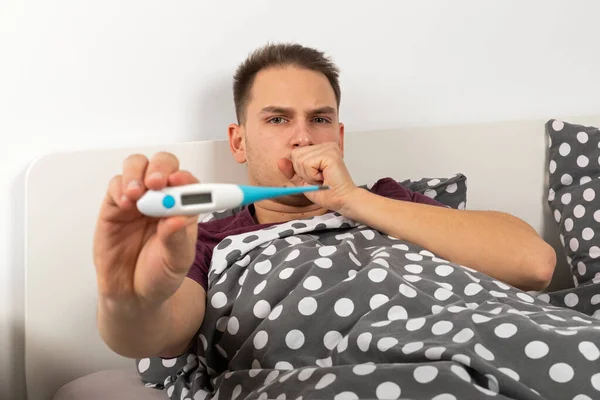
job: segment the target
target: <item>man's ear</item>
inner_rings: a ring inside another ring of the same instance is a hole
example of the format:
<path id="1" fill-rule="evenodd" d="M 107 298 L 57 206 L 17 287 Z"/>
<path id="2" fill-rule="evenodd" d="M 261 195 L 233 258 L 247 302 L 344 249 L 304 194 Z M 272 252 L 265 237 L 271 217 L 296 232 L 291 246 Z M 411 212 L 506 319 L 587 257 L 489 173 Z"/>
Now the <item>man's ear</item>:
<path id="1" fill-rule="evenodd" d="M 344 140 L 345 128 L 343 123 L 339 123 L 339 137 L 340 149 L 342 153 L 342 157 L 344 154 Z"/>
<path id="2" fill-rule="evenodd" d="M 230 148 L 235 160 L 239 163 L 245 163 L 247 159 L 246 158 L 245 134 L 243 126 L 231 123 L 228 128 L 228 133 Z"/>

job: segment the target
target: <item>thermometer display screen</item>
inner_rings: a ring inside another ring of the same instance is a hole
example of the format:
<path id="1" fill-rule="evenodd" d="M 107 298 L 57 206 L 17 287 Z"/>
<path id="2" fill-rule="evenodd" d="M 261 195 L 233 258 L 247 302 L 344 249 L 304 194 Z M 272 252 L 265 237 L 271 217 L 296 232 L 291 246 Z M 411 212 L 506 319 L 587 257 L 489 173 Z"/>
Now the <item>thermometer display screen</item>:
<path id="1" fill-rule="evenodd" d="M 185 194 L 181 196 L 181 204 L 185 206 L 186 205 L 203 204 L 207 204 L 212 202 L 212 193 L 208 192 L 209 193 L 201 193 Z"/>

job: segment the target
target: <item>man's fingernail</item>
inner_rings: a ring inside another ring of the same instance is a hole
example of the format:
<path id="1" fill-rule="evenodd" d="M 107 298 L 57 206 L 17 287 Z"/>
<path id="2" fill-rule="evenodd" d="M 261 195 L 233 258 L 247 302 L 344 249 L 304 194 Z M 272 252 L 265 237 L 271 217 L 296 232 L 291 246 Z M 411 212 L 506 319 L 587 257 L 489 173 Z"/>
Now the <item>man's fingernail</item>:
<path id="1" fill-rule="evenodd" d="M 149 175 L 148 179 L 161 179 L 163 178 L 163 174 L 157 171 Z"/>
<path id="2" fill-rule="evenodd" d="M 136 180 L 133 180 L 129 182 L 127 186 L 127 190 L 128 188 L 129 190 L 141 187 L 141 186 L 140 182 Z"/>

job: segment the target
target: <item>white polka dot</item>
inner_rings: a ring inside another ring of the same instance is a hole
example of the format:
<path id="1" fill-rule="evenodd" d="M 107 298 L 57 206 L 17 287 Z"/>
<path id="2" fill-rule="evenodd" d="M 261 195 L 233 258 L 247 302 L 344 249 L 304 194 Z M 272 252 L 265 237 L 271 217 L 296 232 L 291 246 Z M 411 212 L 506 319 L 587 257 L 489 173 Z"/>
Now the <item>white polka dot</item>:
<path id="1" fill-rule="evenodd" d="M 375 237 L 375 233 L 371 230 L 361 230 L 360 232 L 367 240 L 371 240 Z"/>
<path id="2" fill-rule="evenodd" d="M 437 194 L 436 190 L 432 189 L 426 189 L 423 194 L 428 197 L 434 199 L 437 195 Z"/>
<path id="3" fill-rule="evenodd" d="M 427 182 L 428 186 L 433 187 L 431 186 L 435 186 L 441 183 L 441 180 L 436 178 L 437 179 L 432 179 Z"/>
<path id="4" fill-rule="evenodd" d="M 497 369 L 514 380 L 518 381 L 520 380 L 520 376 L 514 371 L 511 369 L 503 367 L 501 367 Z"/>
<path id="5" fill-rule="evenodd" d="M 371 324 L 372 327 L 383 327 L 388 325 L 392 322 L 388 320 L 384 320 L 382 321 L 381 321 Z"/>
<path id="6" fill-rule="evenodd" d="M 554 120 L 552 123 L 552 129 L 555 131 L 560 131 L 564 128 L 564 124 L 562 121 L 558 120 Z"/>
<path id="7" fill-rule="evenodd" d="M 559 147 L 559 154 L 564 157 L 565 156 L 566 156 L 570 153 L 571 149 L 570 145 L 567 143 L 562 143 Z"/>
<path id="8" fill-rule="evenodd" d="M 377 347 L 380 351 L 384 352 L 388 350 L 397 344 L 398 344 L 398 340 L 394 338 L 390 337 L 385 337 L 380 339 L 377 343 Z"/>
<path id="9" fill-rule="evenodd" d="M 337 315 L 341 317 L 346 317 L 350 315 L 354 310 L 354 304 L 351 299 L 346 298 L 342 298 L 338 300 L 337 300 L 334 306 L 334 310 Z"/>
<path id="10" fill-rule="evenodd" d="M 565 295 L 564 300 L 565 304 L 569 307 L 573 307 L 578 304 L 579 300 L 578 296 L 574 293 L 567 293 L 569 294 Z"/>
<path id="11" fill-rule="evenodd" d="M 453 293 L 443 288 L 439 288 L 434 292 L 434 296 L 437 300 L 444 301 L 451 297 Z"/>
<path id="12" fill-rule="evenodd" d="M 533 303 L 534 301 L 534 300 L 529 294 L 521 292 L 518 292 L 517 295 L 520 299 L 528 303 Z"/>
<path id="13" fill-rule="evenodd" d="M 589 256 L 594 259 L 600 257 L 600 247 L 596 246 L 591 246 L 589 250 Z"/>
<path id="14" fill-rule="evenodd" d="M 254 347 L 258 350 L 264 348 L 268 341 L 268 335 L 266 331 L 262 330 L 258 332 L 257 333 L 253 340 Z"/>
<path id="15" fill-rule="evenodd" d="M 295 249 L 291 251 L 285 259 L 285 261 L 291 261 L 297 258 L 300 254 L 300 250 L 296 249 Z"/>
<path id="16" fill-rule="evenodd" d="M 454 290 L 453 289 L 452 285 L 446 282 L 437 282 L 438 285 L 450 291 Z"/>
<path id="17" fill-rule="evenodd" d="M 443 353 L 446 349 L 443 347 L 431 347 L 425 351 L 425 357 L 430 360 L 440 360 Z"/>
<path id="18" fill-rule="evenodd" d="M 465 210 L 466 206 L 465 202 L 463 201 L 461 202 L 460 202 L 458 206 L 458 210 Z"/>
<path id="19" fill-rule="evenodd" d="M 317 368 L 304 368 L 299 372 L 298 377 L 298 379 L 301 381 L 305 381 L 309 379 L 312 375 L 316 369 Z"/>
<path id="20" fill-rule="evenodd" d="M 404 251 L 408 251 L 409 249 L 409 247 L 407 245 L 403 244 L 396 244 L 392 245 L 392 248 L 398 249 Z"/>
<path id="21" fill-rule="evenodd" d="M 589 189 L 584 190 L 583 195 L 584 200 L 589 201 L 593 201 L 595 197 L 595 191 L 591 188 L 587 188 Z"/>
<path id="22" fill-rule="evenodd" d="M 235 317 L 231 317 L 228 321 L 227 326 L 227 330 L 229 334 L 234 335 L 238 333 L 239 329 L 239 320 Z"/>
<path id="23" fill-rule="evenodd" d="M 264 300 L 259 300 L 255 305 L 253 309 L 253 312 L 256 317 L 261 319 L 265 318 L 270 314 L 271 310 L 270 304 L 266 301 Z"/>
<path id="24" fill-rule="evenodd" d="M 409 319 L 406 324 L 406 329 L 409 331 L 414 331 L 418 330 L 423 327 L 426 321 L 425 317 L 419 317 L 417 318 Z"/>
<path id="25" fill-rule="evenodd" d="M 334 400 L 359 400 L 359 397 L 354 393 L 349 391 L 345 391 L 338 394 L 334 397 Z"/>
<path id="26" fill-rule="evenodd" d="M 577 159 L 577 165 L 582 168 L 586 167 L 589 163 L 589 158 L 584 155 L 579 155 Z"/>
<path id="27" fill-rule="evenodd" d="M 493 354 L 486 348 L 482 345 L 478 343 L 474 345 L 474 348 L 475 352 L 482 358 L 488 361 L 491 361 L 495 358 Z"/>
<path id="28" fill-rule="evenodd" d="M 264 280 L 256 286 L 253 292 L 256 295 L 260 293 L 265 287 L 268 281 Z"/>
<path id="29" fill-rule="evenodd" d="M 389 264 L 385 259 L 381 258 L 376 258 L 372 260 L 372 262 L 378 264 L 387 268 L 389 268 Z"/>
<path id="30" fill-rule="evenodd" d="M 274 368 L 278 370 L 291 370 L 294 368 L 292 364 L 288 362 L 284 361 L 280 361 L 275 364 Z M 284 382 L 288 377 L 292 375 L 295 371 L 291 373 L 286 375 L 285 380 L 283 376 L 280 380 L 280 382 Z"/>
<path id="31" fill-rule="evenodd" d="M 580 205 L 576 205 L 573 211 L 573 213 L 576 218 L 580 218 L 584 216 L 586 210 L 584 206 Z"/>
<path id="32" fill-rule="evenodd" d="M 283 279 L 287 279 L 293 274 L 294 270 L 293 268 L 284 268 L 279 274 L 279 278 Z"/>
<path id="33" fill-rule="evenodd" d="M 421 280 L 421 277 L 414 275 L 403 275 L 403 278 L 408 281 L 413 283 L 417 282 Z"/>
<path id="34" fill-rule="evenodd" d="M 337 349 L 338 353 L 340 353 L 344 351 L 348 348 L 349 341 L 348 340 L 348 335 L 345 335 L 339 343 L 338 342 Z"/>
<path id="35" fill-rule="evenodd" d="M 459 365 L 451 365 L 451 371 L 461 378 L 462 379 L 468 382 L 470 382 L 471 381 L 470 376 L 466 370 L 465 369 L 465 368 Z"/>
<path id="36" fill-rule="evenodd" d="M 279 305 L 277 305 L 271 312 L 268 317 L 269 320 L 274 320 L 278 318 L 281 314 L 283 307 L 281 304 Z"/>
<path id="37" fill-rule="evenodd" d="M 376 366 L 372 363 L 368 362 L 370 363 L 359 364 L 353 367 L 353 373 L 357 375 L 362 376 L 370 374 L 376 370 Z"/>
<path id="38" fill-rule="evenodd" d="M 573 399 L 574 400 L 592 400 L 589 396 L 581 394 L 577 394 Z"/>
<path id="39" fill-rule="evenodd" d="M 372 296 L 369 302 L 369 307 L 370 305 L 371 310 L 373 310 L 388 302 L 389 298 L 385 295 L 381 294 L 377 294 L 373 296 Z"/>
<path id="40" fill-rule="evenodd" d="M 577 140 L 581 143 L 587 143 L 588 139 L 588 134 L 585 132 L 582 131 L 577 134 Z"/>
<path id="41" fill-rule="evenodd" d="M 388 320 L 393 321 L 403 319 L 407 319 L 408 317 L 407 311 L 404 307 L 396 305 L 390 308 L 387 315 L 388 316 Z"/>
<path id="42" fill-rule="evenodd" d="M 455 335 L 454 336 L 452 340 L 456 343 L 464 343 L 470 340 L 474 337 L 474 332 L 469 328 L 463 328 L 462 330 Z"/>
<path id="43" fill-rule="evenodd" d="M 372 340 L 372 334 L 368 332 L 367 332 L 360 334 L 357 338 L 357 345 L 361 351 L 365 352 L 368 351 L 370 344 Z"/>
<path id="44" fill-rule="evenodd" d="M 138 364 L 138 371 L 141 373 L 143 373 L 149 369 L 150 365 L 150 359 L 148 358 L 144 358 L 140 360 Z"/>
<path id="45" fill-rule="evenodd" d="M 423 342 L 409 342 L 403 346 L 402 351 L 405 354 L 410 354 L 423 348 L 424 346 Z"/>
<path id="46" fill-rule="evenodd" d="M 554 217 L 556 222 L 560 222 L 561 218 L 561 214 L 559 210 L 555 210 L 554 213 Z"/>
<path id="47" fill-rule="evenodd" d="M 565 205 L 568 205 L 571 201 L 572 197 L 570 193 L 566 193 L 561 196 L 561 203 Z M 556 211 L 558 211 L 557 209 Z"/>
<path id="48" fill-rule="evenodd" d="M 301 300 L 300 301 L 298 305 L 298 309 L 301 314 L 305 316 L 309 316 L 313 314 L 317 309 L 318 305 L 316 300 L 314 298 L 310 297 L 306 297 Z"/>
<path id="49" fill-rule="evenodd" d="M 321 268 L 326 269 L 330 268 L 332 265 L 332 260 L 328 258 L 319 258 L 314 261 L 317 266 Z"/>
<path id="50" fill-rule="evenodd" d="M 549 348 L 547 344 L 543 342 L 535 340 L 529 343 L 525 347 L 525 352 L 526 356 L 532 359 L 539 359 L 547 355 L 549 351 Z"/>
<path id="51" fill-rule="evenodd" d="M 422 272 L 423 271 L 423 267 L 421 265 L 413 264 L 409 264 L 404 266 L 404 269 L 409 272 L 413 274 L 418 274 Z"/>
<path id="52" fill-rule="evenodd" d="M 437 321 L 432 327 L 432 333 L 435 335 L 442 335 L 447 333 L 451 331 L 453 327 L 453 324 L 449 321 Z"/>
<path id="53" fill-rule="evenodd" d="M 589 176 L 583 176 L 580 180 L 580 185 L 584 185 L 592 180 L 591 179 Z"/>
<path id="54" fill-rule="evenodd" d="M 573 179 L 571 175 L 569 174 L 563 174 L 561 177 L 561 183 L 566 186 L 570 185 L 573 183 Z"/>
<path id="55" fill-rule="evenodd" d="M 342 339 L 343 337 L 340 332 L 334 331 L 330 331 L 325 334 L 323 341 L 324 342 L 324 346 L 329 350 L 331 350 L 337 346 Z"/>
<path id="56" fill-rule="evenodd" d="M 226 293 L 220 292 L 216 292 L 211 299 L 211 305 L 216 309 L 217 309 L 221 308 L 227 304 L 227 298 L 225 294 Z"/>
<path id="57" fill-rule="evenodd" d="M 318 277 L 314 276 L 309 276 L 303 283 L 303 287 L 308 290 L 313 291 L 315 291 L 321 288 L 322 284 L 321 280 Z"/>
<path id="58" fill-rule="evenodd" d="M 591 304 L 594 305 L 600 304 L 600 294 L 595 294 L 591 299 Z"/>
<path id="59" fill-rule="evenodd" d="M 334 246 L 321 246 L 318 251 L 320 256 L 322 257 L 326 257 L 331 255 L 336 252 L 336 247 Z"/>
<path id="60" fill-rule="evenodd" d="M 549 171 L 552 175 L 556 170 L 557 166 L 557 163 L 553 160 L 552 159 L 549 163 Z"/>
<path id="61" fill-rule="evenodd" d="M 565 363 L 557 363 L 552 365 L 549 371 L 549 375 L 552 380 L 559 383 L 564 383 L 568 382 L 572 379 L 574 375 L 574 371 L 572 367 Z"/>
<path id="62" fill-rule="evenodd" d="M 514 324 L 510 323 L 502 323 L 496 327 L 494 331 L 496 335 L 497 336 L 504 339 L 512 337 L 518 331 L 517 327 Z"/>
<path id="63" fill-rule="evenodd" d="M 464 291 L 465 295 L 470 296 L 476 295 L 478 293 L 483 289 L 482 286 L 476 283 L 470 283 L 466 286 Z"/>
<path id="64" fill-rule="evenodd" d="M 454 270 L 454 268 L 448 265 L 440 265 L 436 267 L 435 272 L 436 274 L 440 276 L 445 277 L 451 274 Z"/>
<path id="65" fill-rule="evenodd" d="M 438 373 L 438 369 L 433 366 L 420 366 L 415 369 L 414 374 L 414 379 L 418 382 L 424 384 L 428 383 L 432 381 L 437 377 Z"/>
<path id="66" fill-rule="evenodd" d="M 259 262 L 254 265 L 254 268 L 257 273 L 262 275 L 266 274 L 271 270 L 272 266 L 271 261 L 269 260 L 265 260 Z"/>
<path id="67" fill-rule="evenodd" d="M 590 361 L 595 361 L 599 359 L 600 357 L 600 351 L 597 346 L 593 343 L 588 341 L 582 341 L 578 346 L 579 351 L 580 351 L 585 358 Z"/>
<path id="68" fill-rule="evenodd" d="M 387 271 L 381 268 L 373 268 L 369 270 L 368 275 L 369 279 L 374 282 L 378 283 L 383 281 L 387 275 Z"/>
<path id="69" fill-rule="evenodd" d="M 588 227 L 586 228 L 584 228 L 582 232 L 582 238 L 585 240 L 590 240 L 594 237 L 595 233 L 594 230 Z"/>
<path id="70" fill-rule="evenodd" d="M 595 390 L 600 391 L 600 373 L 595 373 L 591 378 L 591 383 Z"/>
<path id="71" fill-rule="evenodd" d="M 578 250 L 579 246 L 579 242 L 576 238 L 572 238 L 569 242 L 569 246 L 572 251 L 574 252 Z"/>
<path id="72" fill-rule="evenodd" d="M 431 399 L 432 400 L 457 400 L 455 396 L 451 394 L 445 393 L 438 395 Z"/>
<path id="73" fill-rule="evenodd" d="M 548 194 L 548 201 L 552 202 L 553 200 L 554 202 L 555 196 L 555 191 L 551 188 L 550 187 Z"/>
<path id="74" fill-rule="evenodd" d="M 385 382 L 377 386 L 376 393 L 377 398 L 381 400 L 396 399 L 400 396 L 401 392 L 401 388 L 395 383 L 391 382 Z"/>
<path id="75" fill-rule="evenodd" d="M 300 348 L 303 346 L 305 339 L 304 335 L 300 330 L 294 329 L 293 329 L 286 334 L 285 340 L 286 344 L 290 349 L 295 350 Z"/>
<path id="76" fill-rule="evenodd" d="M 421 261 L 423 260 L 423 256 L 419 254 L 413 253 L 409 253 L 405 254 L 405 256 L 408 260 L 416 262 Z"/>
<path id="77" fill-rule="evenodd" d="M 409 298 L 413 298 L 417 296 L 417 293 L 415 289 L 403 283 L 399 285 L 399 292 L 405 296 Z"/>
<path id="78" fill-rule="evenodd" d="M 458 187 L 457 183 L 453 183 L 449 185 L 448 185 L 445 190 L 449 193 L 455 193 L 457 191 Z"/>
<path id="79" fill-rule="evenodd" d="M 280 373 L 280 372 L 276 370 L 270 372 L 265 379 L 264 384 L 266 386 L 270 384 L 276 380 Z M 217 397 L 216 395 L 215 397 Z"/>

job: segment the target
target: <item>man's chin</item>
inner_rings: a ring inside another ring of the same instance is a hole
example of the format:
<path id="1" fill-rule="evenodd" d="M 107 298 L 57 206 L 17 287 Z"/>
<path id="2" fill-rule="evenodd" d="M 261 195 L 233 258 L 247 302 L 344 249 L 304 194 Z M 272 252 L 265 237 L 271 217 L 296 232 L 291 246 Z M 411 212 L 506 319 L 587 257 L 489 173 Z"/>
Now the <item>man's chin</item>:
<path id="1" fill-rule="evenodd" d="M 272 199 L 275 202 L 283 205 L 297 207 L 307 207 L 315 204 L 307 198 L 304 194 L 296 194 L 294 195 L 285 196 Z"/>

